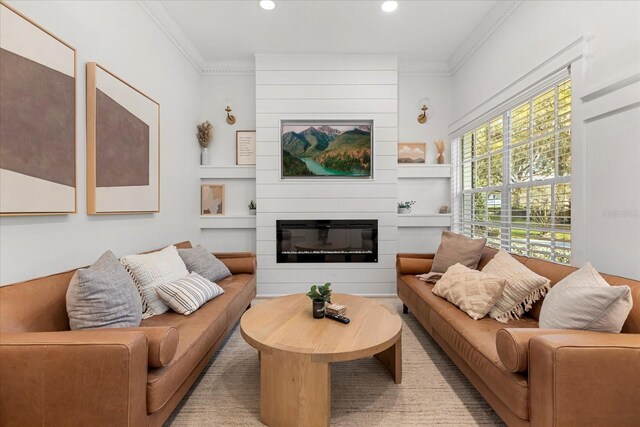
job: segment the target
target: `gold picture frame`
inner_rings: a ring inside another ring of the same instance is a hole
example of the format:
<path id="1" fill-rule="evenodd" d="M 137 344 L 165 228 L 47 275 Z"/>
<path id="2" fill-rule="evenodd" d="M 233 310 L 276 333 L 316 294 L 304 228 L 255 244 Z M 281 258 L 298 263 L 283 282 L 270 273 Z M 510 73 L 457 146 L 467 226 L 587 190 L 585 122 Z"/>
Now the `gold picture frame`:
<path id="1" fill-rule="evenodd" d="M 0 163 L 0 216 L 16 216 L 61 215 L 77 213 L 77 89 L 77 50 L 70 45 L 12 7 L 0 1 L 0 13 L 3 25 L 0 29 L 0 42 L 3 71 L 0 77 L 3 93 L 0 103 L 0 125 L 3 129 L 0 145 L 3 153 Z"/>
<path id="2" fill-rule="evenodd" d="M 236 165 L 256 165 L 256 130 L 238 130 L 236 133 Z"/>
<path id="3" fill-rule="evenodd" d="M 86 64 L 87 76 L 87 154 L 87 213 L 91 215 L 100 214 L 135 214 L 156 213 L 160 212 L 160 104 L 102 66 L 92 61 Z"/>

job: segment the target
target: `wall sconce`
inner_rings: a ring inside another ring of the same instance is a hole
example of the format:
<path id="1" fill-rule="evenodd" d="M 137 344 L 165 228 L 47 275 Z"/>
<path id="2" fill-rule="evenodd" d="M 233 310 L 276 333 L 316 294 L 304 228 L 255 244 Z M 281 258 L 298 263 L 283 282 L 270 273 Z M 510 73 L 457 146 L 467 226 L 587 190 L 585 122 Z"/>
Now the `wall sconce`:
<path id="1" fill-rule="evenodd" d="M 431 103 L 429 98 L 422 98 L 419 102 L 419 107 L 421 111 L 421 115 L 420 113 L 417 118 L 418 123 L 423 124 L 427 123 L 431 116 L 431 114 L 429 110 L 431 106 Z"/>
<path id="2" fill-rule="evenodd" d="M 235 116 L 231 114 L 230 114 L 232 110 L 230 106 L 231 105 L 227 105 L 225 109 L 226 113 L 227 113 L 226 118 L 226 122 L 230 125 L 231 125 L 235 124 L 236 120 Z"/>

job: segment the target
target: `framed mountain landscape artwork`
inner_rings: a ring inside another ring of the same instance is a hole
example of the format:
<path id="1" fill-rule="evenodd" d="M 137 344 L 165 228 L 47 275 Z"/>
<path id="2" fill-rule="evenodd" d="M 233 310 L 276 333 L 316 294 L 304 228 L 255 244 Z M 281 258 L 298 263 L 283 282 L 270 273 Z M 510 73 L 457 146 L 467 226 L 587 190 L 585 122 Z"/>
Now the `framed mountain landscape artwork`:
<path id="1" fill-rule="evenodd" d="M 4 3 L 0 3 L 0 215 L 50 215 L 76 213 L 76 50 Z"/>
<path id="2" fill-rule="evenodd" d="M 159 104 L 126 82 L 96 63 L 90 62 L 87 66 L 87 210 L 89 214 L 126 214 L 155 213 L 160 211 L 159 197 L 160 185 L 159 179 L 160 167 L 160 108 Z"/>
<path id="3" fill-rule="evenodd" d="M 426 143 L 398 143 L 398 164 L 425 164 L 426 152 Z"/>
<path id="4" fill-rule="evenodd" d="M 281 175 L 283 179 L 292 178 L 351 178 L 368 179 L 372 178 L 373 141 L 372 137 L 373 121 L 281 121 L 281 148 L 282 152 L 281 167 Z"/>

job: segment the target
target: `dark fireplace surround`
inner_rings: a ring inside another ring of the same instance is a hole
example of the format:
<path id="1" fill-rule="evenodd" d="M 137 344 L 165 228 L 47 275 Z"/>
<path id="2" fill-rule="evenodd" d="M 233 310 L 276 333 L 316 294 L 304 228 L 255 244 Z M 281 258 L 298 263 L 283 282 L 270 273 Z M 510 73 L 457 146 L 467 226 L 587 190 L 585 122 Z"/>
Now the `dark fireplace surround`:
<path id="1" fill-rule="evenodd" d="M 276 220 L 277 246 L 277 263 L 378 263 L 378 220 L 341 220 L 323 219 L 321 220 Z"/>

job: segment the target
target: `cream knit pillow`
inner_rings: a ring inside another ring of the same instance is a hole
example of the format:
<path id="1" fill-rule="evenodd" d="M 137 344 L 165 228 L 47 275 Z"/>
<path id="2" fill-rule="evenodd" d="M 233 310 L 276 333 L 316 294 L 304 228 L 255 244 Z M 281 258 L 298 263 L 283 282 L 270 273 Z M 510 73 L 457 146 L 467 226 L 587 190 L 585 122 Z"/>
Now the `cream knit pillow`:
<path id="1" fill-rule="evenodd" d="M 155 289 L 160 285 L 170 283 L 189 275 L 185 265 L 178 253 L 175 246 L 171 245 L 159 251 L 146 254 L 123 256 L 120 261 L 132 275 L 142 297 L 143 305 L 143 311 L 142 318 L 145 319 L 165 312 L 170 309 L 157 294 Z"/>
<path id="2" fill-rule="evenodd" d="M 455 305 L 475 320 L 483 318 L 494 305 L 501 294 L 507 282 L 502 278 L 493 276 L 477 270 L 473 270 L 459 263 L 448 268 L 442 277 L 436 284 L 432 290 L 433 293 L 446 299 Z"/>
<path id="3" fill-rule="evenodd" d="M 501 322 L 505 323 L 511 319 L 518 319 L 528 310 L 532 307 L 533 303 L 543 297 L 550 286 L 550 280 L 535 273 L 519 262 L 504 250 L 500 250 L 488 264 L 481 270 L 485 273 L 501 277 L 506 279 L 507 283 L 502 292 L 502 296 L 498 300 L 493 308 L 489 311 L 489 316 Z"/>

